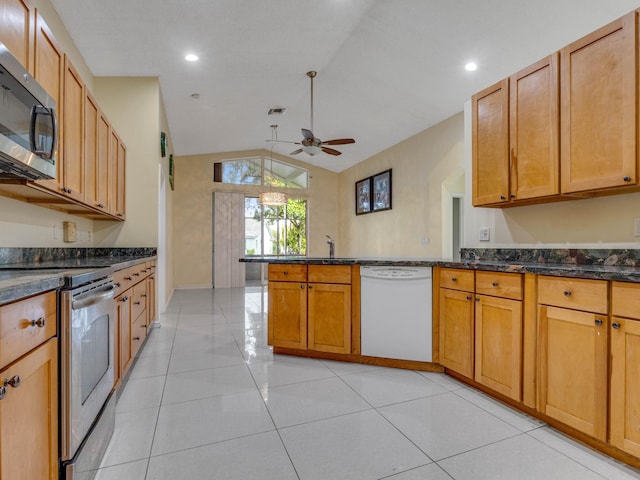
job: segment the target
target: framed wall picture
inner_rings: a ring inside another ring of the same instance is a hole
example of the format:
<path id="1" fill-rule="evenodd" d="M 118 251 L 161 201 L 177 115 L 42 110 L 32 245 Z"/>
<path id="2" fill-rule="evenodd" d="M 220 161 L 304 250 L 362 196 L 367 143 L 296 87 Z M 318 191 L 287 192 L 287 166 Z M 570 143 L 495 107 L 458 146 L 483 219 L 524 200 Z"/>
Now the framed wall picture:
<path id="1" fill-rule="evenodd" d="M 392 207 L 392 170 L 390 169 L 372 176 L 372 211 L 377 212 L 377 211 L 390 210 Z"/>
<path id="2" fill-rule="evenodd" d="M 355 184 L 355 195 L 356 215 L 366 214 L 371 212 L 371 177 L 369 177 L 358 181 Z"/>
<path id="3" fill-rule="evenodd" d="M 174 168 L 175 170 L 173 157 L 172 153 L 169 157 L 169 181 L 171 189 L 174 190 Z"/>
<path id="4" fill-rule="evenodd" d="M 160 139 L 161 156 L 165 158 L 167 151 L 167 137 L 165 132 L 161 132 Z"/>

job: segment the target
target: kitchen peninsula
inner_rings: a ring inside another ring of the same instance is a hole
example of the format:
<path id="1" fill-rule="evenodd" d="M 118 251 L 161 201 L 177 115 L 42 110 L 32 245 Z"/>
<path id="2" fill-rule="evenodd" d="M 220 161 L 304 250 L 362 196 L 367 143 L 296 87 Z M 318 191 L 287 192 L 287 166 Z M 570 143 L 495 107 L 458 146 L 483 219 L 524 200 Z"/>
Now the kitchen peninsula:
<path id="1" fill-rule="evenodd" d="M 245 258 L 240 261 L 269 263 L 269 342 L 277 353 L 336 359 L 411 369 L 440 370 L 513 406 L 542 420 L 584 442 L 636 467 L 640 466 L 640 431 L 633 426 L 639 424 L 640 396 L 637 385 L 638 365 L 633 360 L 640 352 L 640 250 L 463 249 L 460 262 L 437 259 L 307 258 Z M 433 287 L 426 295 L 433 294 L 433 362 L 415 362 L 362 356 L 360 350 L 360 267 L 367 265 L 433 267 Z M 316 346 L 315 338 L 318 324 L 331 326 L 320 335 L 343 350 L 335 350 Z M 319 308 L 312 290 L 331 285 L 333 293 Z"/>

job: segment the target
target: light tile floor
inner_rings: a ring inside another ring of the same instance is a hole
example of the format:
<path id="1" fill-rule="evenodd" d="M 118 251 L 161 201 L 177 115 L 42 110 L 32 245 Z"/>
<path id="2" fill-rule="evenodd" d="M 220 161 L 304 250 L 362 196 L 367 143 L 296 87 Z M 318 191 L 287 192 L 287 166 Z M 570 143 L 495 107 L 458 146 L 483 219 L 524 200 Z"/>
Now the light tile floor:
<path id="1" fill-rule="evenodd" d="M 249 287 L 241 289 L 182 290 L 175 293 L 167 313 L 161 315 L 134 367 L 118 401 L 115 432 L 96 480 L 243 479 L 311 480 L 343 479 L 442 480 L 522 479 L 539 480 L 640 479 L 640 473 L 576 443 L 538 421 L 506 407 L 487 396 L 441 374 L 381 368 L 365 365 L 274 355 L 267 345 L 267 296 L 265 287 Z"/>

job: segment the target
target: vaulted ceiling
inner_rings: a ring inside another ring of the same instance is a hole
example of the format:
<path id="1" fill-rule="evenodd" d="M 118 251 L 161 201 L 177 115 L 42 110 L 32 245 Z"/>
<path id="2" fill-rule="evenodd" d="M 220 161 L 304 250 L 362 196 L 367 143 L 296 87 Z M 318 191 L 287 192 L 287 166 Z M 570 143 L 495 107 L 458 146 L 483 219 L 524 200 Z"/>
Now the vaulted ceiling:
<path id="1" fill-rule="evenodd" d="M 315 88 L 314 134 L 324 140 L 351 136 L 357 143 L 334 147 L 344 153 L 340 156 L 299 154 L 295 158 L 339 172 L 461 111 L 472 94 L 640 6 L 637 0 L 158 0 L 51 0 L 94 76 L 158 76 L 176 155 L 185 155 L 267 148 L 272 124 L 277 124 L 279 140 L 301 141 L 301 128 L 310 128 L 310 86 L 306 71 L 316 70 Z M 286 155 L 298 146 L 278 143 L 274 151 Z M 266 115 L 271 107 L 286 107 L 284 116 Z M 479 64 L 475 73 L 463 69 L 469 60 Z M 199 62 L 185 62 L 187 52 L 199 55 Z"/>

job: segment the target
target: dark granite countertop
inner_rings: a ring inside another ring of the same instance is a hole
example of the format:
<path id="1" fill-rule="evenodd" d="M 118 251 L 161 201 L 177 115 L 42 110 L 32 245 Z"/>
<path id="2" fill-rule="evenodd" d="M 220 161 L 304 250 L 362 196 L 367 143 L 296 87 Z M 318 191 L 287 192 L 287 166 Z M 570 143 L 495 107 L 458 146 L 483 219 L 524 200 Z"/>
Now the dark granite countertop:
<path id="1" fill-rule="evenodd" d="M 435 266 L 490 271 L 524 273 L 579 278 L 613 280 L 636 282 L 640 282 L 640 267 L 626 264 L 620 265 L 559 263 L 540 263 L 531 261 L 525 262 L 520 261 L 492 259 L 488 260 L 480 259 L 465 259 L 458 261 L 434 258 L 378 258 L 368 257 L 356 258 L 296 257 L 250 257 L 239 260 L 243 262 L 254 263 L 297 264 L 322 265 L 351 265 L 356 264 L 372 266 L 396 266 L 431 267 Z"/>
<path id="2" fill-rule="evenodd" d="M 112 272 L 154 259 L 156 256 L 134 256 L 127 255 L 121 256 L 50 260 L 42 262 L 27 263 L 29 262 L 4 264 L 0 265 L 0 305 L 27 297 L 59 288 L 64 285 L 65 276 L 72 275 L 79 275 L 101 269 L 108 269 Z"/>

